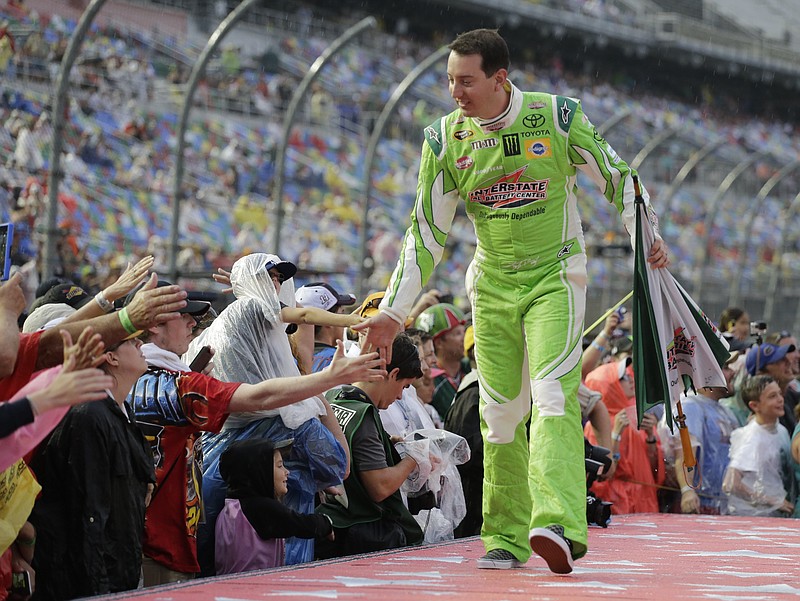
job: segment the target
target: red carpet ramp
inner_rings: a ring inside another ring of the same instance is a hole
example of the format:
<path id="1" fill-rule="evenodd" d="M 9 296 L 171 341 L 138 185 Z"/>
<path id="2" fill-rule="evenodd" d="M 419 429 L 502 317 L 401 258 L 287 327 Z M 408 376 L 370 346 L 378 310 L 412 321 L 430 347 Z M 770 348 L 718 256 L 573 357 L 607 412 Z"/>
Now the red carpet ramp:
<path id="1" fill-rule="evenodd" d="M 551 574 L 542 560 L 534 556 L 522 569 L 506 570 L 476 570 L 475 560 L 485 552 L 477 537 L 427 546 L 205 580 L 141 590 L 107 598 L 131 598 L 154 601 L 245 601 L 270 600 L 419 601 L 428 599 L 462 601 L 512 601 L 586 599 L 599 600 L 625 599 L 759 601 L 800 597 L 800 521 L 790 519 L 642 514 L 616 517 L 608 529 L 590 528 L 590 552 L 568 577 Z"/>

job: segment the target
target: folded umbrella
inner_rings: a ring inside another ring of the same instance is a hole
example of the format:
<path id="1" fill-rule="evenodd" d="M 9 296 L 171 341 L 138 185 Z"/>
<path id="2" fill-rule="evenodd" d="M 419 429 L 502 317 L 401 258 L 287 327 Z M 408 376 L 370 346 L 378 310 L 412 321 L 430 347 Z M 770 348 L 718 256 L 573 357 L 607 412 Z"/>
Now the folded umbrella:
<path id="1" fill-rule="evenodd" d="M 666 268 L 653 269 L 647 261 L 650 249 L 655 240 L 654 228 L 646 213 L 647 208 L 641 195 L 638 178 L 634 178 L 636 214 L 634 287 L 633 294 L 633 363 L 638 420 L 640 425 L 645 410 L 661 403 L 665 403 L 665 421 L 674 433 L 673 420 L 678 422 L 686 468 L 691 468 L 696 464 L 680 401 L 681 393 L 703 387 L 726 387 L 722 366 L 729 356 L 728 345 L 719 331 Z"/>

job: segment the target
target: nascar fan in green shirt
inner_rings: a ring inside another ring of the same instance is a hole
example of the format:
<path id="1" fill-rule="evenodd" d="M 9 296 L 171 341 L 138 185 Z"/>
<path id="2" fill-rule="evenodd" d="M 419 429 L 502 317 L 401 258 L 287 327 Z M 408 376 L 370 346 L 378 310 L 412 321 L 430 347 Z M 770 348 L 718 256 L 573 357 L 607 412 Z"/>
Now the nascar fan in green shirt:
<path id="1" fill-rule="evenodd" d="M 477 563 L 479 568 L 505 569 L 521 566 L 535 551 L 555 573 L 568 573 L 587 550 L 586 496 L 583 440 L 577 391 L 580 380 L 581 345 L 587 280 L 585 246 L 576 203 L 577 168 L 589 175 L 619 212 L 629 233 L 635 231 L 633 171 L 614 151 L 585 116 L 578 100 L 564 96 L 519 91 L 508 79 L 509 55 L 506 43 L 496 30 L 480 29 L 461 34 L 451 43 L 447 69 L 450 93 L 459 108 L 425 128 L 416 202 L 401 254 L 377 315 L 353 329 L 369 329 L 364 346 L 389 354 L 392 340 L 442 255 L 458 202 L 463 200 L 476 232 L 477 247 L 466 277 L 466 288 L 472 307 L 484 446 L 483 542 L 487 553 Z M 658 237 L 647 259 L 655 269 L 669 264 L 667 245 Z M 644 191 L 649 217 L 657 232 L 657 220 Z M 525 428 L 530 415 L 530 445 Z"/>

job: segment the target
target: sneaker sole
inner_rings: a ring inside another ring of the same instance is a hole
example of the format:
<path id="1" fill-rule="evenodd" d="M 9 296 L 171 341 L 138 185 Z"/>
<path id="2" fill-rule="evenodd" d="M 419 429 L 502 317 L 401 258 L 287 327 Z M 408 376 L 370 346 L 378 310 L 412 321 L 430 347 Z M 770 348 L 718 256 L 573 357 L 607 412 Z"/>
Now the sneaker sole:
<path id="1" fill-rule="evenodd" d="M 558 574 L 570 574 L 573 570 L 573 562 L 569 548 L 564 540 L 556 534 L 545 528 L 536 528 L 530 531 L 529 539 L 530 545 L 533 552 L 543 558 L 552 572 Z"/>

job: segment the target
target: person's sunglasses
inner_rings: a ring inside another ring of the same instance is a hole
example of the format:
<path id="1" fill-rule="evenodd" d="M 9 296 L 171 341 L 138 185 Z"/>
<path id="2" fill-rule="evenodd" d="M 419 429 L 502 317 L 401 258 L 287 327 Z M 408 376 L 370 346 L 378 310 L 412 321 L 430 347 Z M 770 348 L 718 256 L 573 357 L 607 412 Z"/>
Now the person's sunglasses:
<path id="1" fill-rule="evenodd" d="M 378 309 L 381 301 L 384 299 L 380 298 L 374 298 L 376 299 L 371 299 L 369 302 L 364 305 L 364 309 Z"/>

